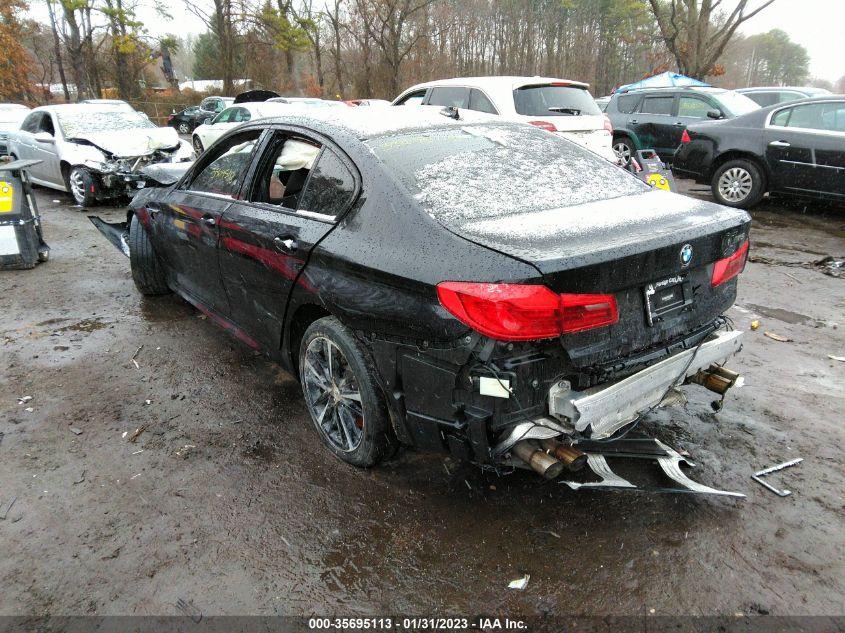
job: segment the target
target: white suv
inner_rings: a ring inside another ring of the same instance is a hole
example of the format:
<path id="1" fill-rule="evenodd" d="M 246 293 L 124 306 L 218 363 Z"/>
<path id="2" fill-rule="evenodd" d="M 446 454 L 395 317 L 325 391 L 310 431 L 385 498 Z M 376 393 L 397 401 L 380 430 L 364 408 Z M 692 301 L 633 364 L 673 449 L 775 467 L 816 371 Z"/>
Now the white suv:
<path id="1" fill-rule="evenodd" d="M 511 120 L 524 122 L 558 134 L 586 147 L 610 161 L 616 162 L 617 158 L 612 149 L 612 129 L 609 121 L 596 104 L 585 83 L 555 78 L 531 77 L 493 76 L 459 78 L 434 81 L 416 85 L 408 89 L 393 101 L 393 105 L 423 105 L 450 106 L 499 115 Z"/>

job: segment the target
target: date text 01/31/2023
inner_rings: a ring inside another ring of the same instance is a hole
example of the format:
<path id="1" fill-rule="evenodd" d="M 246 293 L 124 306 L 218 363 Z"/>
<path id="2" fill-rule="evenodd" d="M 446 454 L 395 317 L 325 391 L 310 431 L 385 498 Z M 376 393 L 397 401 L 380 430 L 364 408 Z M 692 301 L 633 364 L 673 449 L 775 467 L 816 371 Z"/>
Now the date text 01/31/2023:
<path id="1" fill-rule="evenodd" d="M 307 627 L 312 630 L 404 630 L 410 631 L 425 630 L 438 630 L 457 631 L 473 629 L 494 630 L 524 630 L 528 627 L 523 620 L 493 617 L 477 617 L 473 618 L 455 617 L 444 618 L 432 617 L 372 617 L 368 618 L 309 618 Z"/>

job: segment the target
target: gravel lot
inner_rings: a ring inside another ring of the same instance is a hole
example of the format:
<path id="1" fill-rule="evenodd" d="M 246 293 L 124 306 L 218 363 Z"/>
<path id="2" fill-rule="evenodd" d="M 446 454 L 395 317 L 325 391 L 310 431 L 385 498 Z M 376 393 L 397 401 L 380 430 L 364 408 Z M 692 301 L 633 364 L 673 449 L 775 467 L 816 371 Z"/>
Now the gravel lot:
<path id="1" fill-rule="evenodd" d="M 13 497 L 17 499 L 0 526 L 0 614 L 178 614 L 176 600 L 188 601 L 204 614 L 580 614 L 842 614 L 845 589 L 845 428 L 845 364 L 827 356 L 845 356 L 845 282 L 806 264 L 827 255 L 845 257 L 845 208 L 768 205 L 753 213 L 752 260 L 741 280 L 739 301 L 729 314 L 742 331 L 759 318 L 760 330 L 747 333 L 745 349 L 731 365 L 745 375 L 745 385 L 728 396 L 723 412 L 712 414 L 710 392 L 695 388 L 687 406 L 651 415 L 646 426 L 693 457 L 692 478 L 720 488 L 746 492 L 747 500 L 616 492 L 575 492 L 523 472 L 499 479 L 439 456 L 407 452 L 375 471 L 359 471 L 332 458 L 311 428 L 297 383 L 289 374 L 245 348 L 177 297 L 143 299 L 133 288 L 127 259 L 109 245 L 64 194 L 38 189 L 51 260 L 31 271 L 0 273 L 0 515 Z M 771 478 L 794 494 L 780 499 L 749 479 L 752 471 L 797 457 L 806 461 Z M 509 580 L 530 573 L 525 591 L 507 590 Z M 97 209 L 104 217 L 118 219 L 120 209 Z M 765 331 L 791 338 L 791 343 L 766 338 Z"/>

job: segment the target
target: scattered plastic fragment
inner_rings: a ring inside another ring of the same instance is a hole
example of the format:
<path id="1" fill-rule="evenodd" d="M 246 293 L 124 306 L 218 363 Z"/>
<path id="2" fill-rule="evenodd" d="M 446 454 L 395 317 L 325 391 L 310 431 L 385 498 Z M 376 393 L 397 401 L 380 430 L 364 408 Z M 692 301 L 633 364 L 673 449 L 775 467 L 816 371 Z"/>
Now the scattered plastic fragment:
<path id="1" fill-rule="evenodd" d="M 34 396 L 26 395 L 18 398 L 18 404 L 24 404 L 32 400 Z"/>
<path id="2" fill-rule="evenodd" d="M 34 411 L 34 408 L 32 407 L 28 407 L 24 409 L 26 410 L 25 411 L 30 413 Z"/>
<path id="3" fill-rule="evenodd" d="M 71 427 L 73 426 L 69 427 L 69 430 L 77 436 L 82 434 L 83 432 L 83 430 L 76 427 Z"/>
<path id="4" fill-rule="evenodd" d="M 516 579 L 511 581 L 508 586 L 509 589 L 524 590 L 528 583 L 530 578 L 530 574 L 525 574 L 522 578 Z"/>
<path id="5" fill-rule="evenodd" d="M 775 341 L 784 342 L 791 342 L 792 339 L 772 332 L 766 331 L 763 335 Z"/>
<path id="6" fill-rule="evenodd" d="M 760 324 L 759 320 L 755 320 L 751 321 L 750 326 L 751 330 L 755 331 L 759 328 Z"/>
<path id="7" fill-rule="evenodd" d="M 829 359 L 841 362 L 845 362 L 845 357 L 841 356 L 831 355 L 829 353 L 828 357 Z"/>

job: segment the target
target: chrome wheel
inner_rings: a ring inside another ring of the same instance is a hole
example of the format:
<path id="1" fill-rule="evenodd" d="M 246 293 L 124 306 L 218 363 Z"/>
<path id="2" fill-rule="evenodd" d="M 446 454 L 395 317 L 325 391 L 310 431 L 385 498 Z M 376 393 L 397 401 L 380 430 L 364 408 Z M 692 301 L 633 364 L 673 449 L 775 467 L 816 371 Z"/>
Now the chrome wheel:
<path id="1" fill-rule="evenodd" d="M 613 150 L 618 158 L 622 161 L 623 165 L 626 166 L 630 163 L 632 152 L 631 148 L 624 142 L 620 141 L 613 145 Z"/>
<path id="2" fill-rule="evenodd" d="M 71 171 L 68 179 L 72 195 L 78 204 L 83 204 L 86 195 L 84 174 L 81 170 L 76 168 Z"/>
<path id="3" fill-rule="evenodd" d="M 193 141 L 193 146 L 195 151 L 197 155 L 199 155 L 204 151 L 202 143 L 198 136 L 194 136 Z"/>
<path id="4" fill-rule="evenodd" d="M 180 123 L 178 127 L 178 132 L 181 134 L 186 135 L 190 133 L 190 131 L 189 127 L 187 123 Z"/>
<path id="5" fill-rule="evenodd" d="M 718 190 L 721 196 L 726 200 L 733 203 L 739 203 L 746 199 L 751 193 L 753 186 L 753 179 L 751 174 L 745 169 L 741 167 L 731 167 L 724 172 L 719 178 L 717 185 Z"/>
<path id="6" fill-rule="evenodd" d="M 358 382 L 349 363 L 338 346 L 326 337 L 316 336 L 307 346 L 303 363 L 303 390 L 309 411 L 318 429 L 333 447 L 342 452 L 352 452 L 358 447 L 363 436 L 364 426 L 364 414 Z"/>

